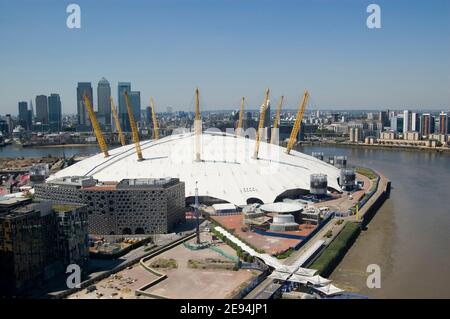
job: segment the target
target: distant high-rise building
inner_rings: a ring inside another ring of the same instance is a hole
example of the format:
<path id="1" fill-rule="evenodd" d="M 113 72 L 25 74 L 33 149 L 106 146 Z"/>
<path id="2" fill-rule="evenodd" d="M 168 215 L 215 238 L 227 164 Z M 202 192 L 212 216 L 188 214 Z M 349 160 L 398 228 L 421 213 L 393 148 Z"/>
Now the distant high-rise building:
<path id="1" fill-rule="evenodd" d="M 29 109 L 31 116 L 32 120 L 34 118 L 35 112 L 34 114 L 34 109 L 32 100 L 30 100 L 30 104 L 28 105 L 30 105 Z"/>
<path id="2" fill-rule="evenodd" d="M 48 106 L 49 120 L 50 128 L 51 130 L 56 132 L 61 130 L 62 124 L 62 111 L 61 102 L 59 94 L 51 94 L 48 98 Z"/>
<path id="3" fill-rule="evenodd" d="M 252 114 L 251 112 L 247 112 L 246 114 L 245 127 L 243 128 L 247 129 L 251 127 L 252 127 L 253 117 L 252 119 Z"/>
<path id="4" fill-rule="evenodd" d="M 141 107 L 140 92 L 138 91 L 133 91 L 129 92 L 129 101 L 131 105 L 130 105 L 132 109 L 134 118 L 136 125 L 141 119 Z M 128 114 L 125 121 L 125 125 L 126 131 L 131 131 L 131 127 Z"/>
<path id="5" fill-rule="evenodd" d="M 423 114 L 422 114 L 420 122 L 420 133 L 421 137 L 423 137 L 427 138 L 429 135 L 434 133 L 434 128 L 435 124 L 434 117 L 429 113 L 425 113 Z"/>
<path id="6" fill-rule="evenodd" d="M 19 123 L 25 130 L 29 130 L 31 128 L 31 124 L 30 113 L 28 109 L 28 104 L 29 103 L 22 101 L 18 103 Z"/>
<path id="7" fill-rule="evenodd" d="M 130 131 L 129 124 L 127 127 L 127 123 L 129 123 L 128 117 L 127 108 L 125 100 L 124 92 L 128 92 L 129 96 L 130 95 L 131 89 L 131 83 L 129 82 L 119 82 L 118 85 L 118 105 L 119 109 L 118 114 L 121 126 L 124 131 Z"/>
<path id="8" fill-rule="evenodd" d="M 90 122 L 88 112 L 84 104 L 84 100 L 83 96 L 86 94 L 93 108 L 93 92 L 92 87 L 90 82 L 78 82 L 77 89 L 77 108 L 78 124 L 84 126 L 90 126 Z"/>
<path id="9" fill-rule="evenodd" d="M 46 95 L 38 95 L 35 100 L 36 108 L 36 121 L 40 122 L 43 124 L 48 124 L 48 117 L 49 119 L 48 110 L 48 99 Z"/>
<path id="10" fill-rule="evenodd" d="M 390 126 L 389 118 L 388 113 L 387 111 L 380 111 L 379 114 L 378 120 L 381 124 L 383 128 L 384 127 Z"/>
<path id="11" fill-rule="evenodd" d="M 414 112 L 412 112 L 410 116 L 411 126 L 411 131 L 419 132 L 420 128 L 420 117 L 418 113 Z"/>
<path id="12" fill-rule="evenodd" d="M 146 116 L 145 121 L 146 125 L 148 128 L 152 127 L 152 114 L 151 107 L 149 106 L 146 107 L 146 113 L 145 111 Z"/>
<path id="13" fill-rule="evenodd" d="M 394 118 L 396 116 L 396 112 L 394 111 L 389 111 L 389 121 L 393 120 L 391 119 Z"/>
<path id="14" fill-rule="evenodd" d="M 352 143 L 358 143 L 360 139 L 360 129 L 357 127 L 350 127 L 349 130 L 349 141 Z"/>
<path id="15" fill-rule="evenodd" d="M 98 119 L 100 123 L 110 127 L 111 124 L 111 109 L 110 102 L 111 90 L 110 83 L 103 77 L 98 83 L 97 89 L 98 109 Z"/>
<path id="16" fill-rule="evenodd" d="M 332 122 L 334 123 L 339 121 L 339 114 L 337 113 L 333 113 L 331 114 Z"/>
<path id="17" fill-rule="evenodd" d="M 33 115 L 32 110 L 28 109 L 27 114 L 27 129 L 30 130 L 31 130 L 32 126 L 32 120 L 33 118 L 32 113 Z"/>
<path id="18" fill-rule="evenodd" d="M 391 129 L 396 132 L 401 133 L 403 132 L 404 124 L 404 118 L 402 114 L 399 114 L 391 118 Z"/>
<path id="19" fill-rule="evenodd" d="M 447 113 L 441 112 L 439 115 L 439 134 L 450 134 L 450 128 L 449 121 L 449 117 Z"/>
<path id="20" fill-rule="evenodd" d="M 133 113 L 135 121 L 137 122 L 141 120 L 141 104 L 140 91 L 131 91 L 130 94 L 130 98 L 132 105 Z"/>
<path id="21" fill-rule="evenodd" d="M 410 112 L 409 110 L 405 110 L 403 113 L 403 132 L 409 132 L 414 131 L 418 132 L 419 130 L 420 123 L 420 119 L 419 115 L 415 112 Z"/>
<path id="22" fill-rule="evenodd" d="M 405 132 L 405 133 L 411 130 L 411 124 L 410 117 L 411 113 L 407 110 L 404 110 L 403 115 L 403 132 Z"/>
<path id="23" fill-rule="evenodd" d="M 14 123 L 10 114 L 6 114 L 5 116 L 7 125 L 8 127 L 8 136 L 11 136 L 14 128 Z"/>

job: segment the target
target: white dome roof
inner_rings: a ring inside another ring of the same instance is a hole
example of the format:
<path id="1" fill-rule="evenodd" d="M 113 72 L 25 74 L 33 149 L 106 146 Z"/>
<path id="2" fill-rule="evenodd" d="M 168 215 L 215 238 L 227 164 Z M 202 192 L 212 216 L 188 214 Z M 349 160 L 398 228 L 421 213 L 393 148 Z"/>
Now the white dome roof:
<path id="1" fill-rule="evenodd" d="M 101 181 L 118 181 L 128 178 L 159 178 L 168 176 L 178 178 L 185 183 L 186 197 L 195 196 L 195 182 L 198 181 L 199 196 L 207 196 L 224 200 L 239 206 L 246 205 L 249 198 L 256 198 L 265 203 L 272 203 L 281 194 L 288 190 L 297 189 L 309 190 L 310 180 L 310 174 L 324 173 L 328 175 L 328 186 L 337 190 L 341 189 L 338 184 L 339 170 L 332 166 L 311 156 L 292 150 L 290 155 L 285 153 L 285 148 L 264 142 L 260 142 L 259 157 L 258 161 L 252 158 L 255 144 L 253 140 L 228 134 L 204 132 L 201 137 L 201 162 L 195 162 L 195 137 L 193 133 L 178 134 L 154 140 L 140 142 L 144 160 L 138 162 L 134 144 L 116 148 L 109 151 L 110 156 L 106 158 L 100 153 L 77 163 L 50 176 L 48 180 L 66 176 L 91 176 Z"/>

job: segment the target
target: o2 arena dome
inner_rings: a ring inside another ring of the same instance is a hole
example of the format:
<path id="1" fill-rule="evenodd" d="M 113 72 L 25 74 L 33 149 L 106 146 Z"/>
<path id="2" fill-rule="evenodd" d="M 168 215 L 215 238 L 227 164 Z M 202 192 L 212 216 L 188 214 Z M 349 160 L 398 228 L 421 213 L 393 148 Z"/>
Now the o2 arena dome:
<path id="1" fill-rule="evenodd" d="M 178 178 L 185 183 L 185 195 L 188 202 L 194 198 L 196 186 L 203 202 L 227 202 L 240 206 L 252 203 L 272 203 L 287 197 L 291 197 L 310 192 L 310 174 L 326 174 L 328 178 L 328 188 L 341 192 L 338 182 L 340 171 L 333 166 L 311 156 L 293 150 L 287 155 L 284 147 L 260 141 L 258 159 L 252 158 L 256 140 L 225 133 L 205 131 L 200 135 L 200 161 L 196 160 L 195 151 L 195 133 L 176 134 L 159 139 L 140 142 L 143 158 L 142 162 L 137 160 L 135 146 L 132 144 L 109 150 L 109 158 L 100 153 L 66 168 L 49 177 L 48 181 L 58 178 L 70 176 L 91 176 L 100 181 L 113 181 L 118 182 L 124 179 L 173 177 Z"/>

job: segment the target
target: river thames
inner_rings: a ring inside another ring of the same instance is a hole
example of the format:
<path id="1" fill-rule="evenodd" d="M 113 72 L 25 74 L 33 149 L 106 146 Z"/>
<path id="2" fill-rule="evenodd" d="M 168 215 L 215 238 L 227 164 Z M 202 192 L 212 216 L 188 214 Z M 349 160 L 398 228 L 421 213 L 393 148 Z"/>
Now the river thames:
<path id="1" fill-rule="evenodd" d="M 307 146 L 300 150 L 308 154 L 319 151 L 326 156 L 347 155 L 350 164 L 370 167 L 380 172 L 392 181 L 391 197 L 385 202 L 368 226 L 362 233 L 331 276 L 336 286 L 375 298 L 450 298 L 450 154 L 418 151 L 349 147 Z M 95 145 L 72 147 L 24 148 L 10 145 L 0 149 L 0 157 L 39 157 L 48 155 L 57 156 L 87 155 L 97 153 L 99 148 Z M 378 264 L 381 269 L 381 288 L 368 289 L 366 285 L 367 274 L 366 269 L 369 264 Z"/>
<path id="2" fill-rule="evenodd" d="M 331 276 L 337 286 L 375 298 L 450 298 L 450 155 L 431 152 L 402 150 L 337 147 L 318 147 L 312 146 L 301 149 L 306 153 L 320 151 L 327 155 L 346 155 L 351 164 L 374 168 L 392 181 L 391 197 L 386 201 L 346 255 L 343 260 Z M 381 269 L 381 288 L 368 289 L 366 283 L 368 274 L 366 271 L 368 264 L 378 264 Z"/>

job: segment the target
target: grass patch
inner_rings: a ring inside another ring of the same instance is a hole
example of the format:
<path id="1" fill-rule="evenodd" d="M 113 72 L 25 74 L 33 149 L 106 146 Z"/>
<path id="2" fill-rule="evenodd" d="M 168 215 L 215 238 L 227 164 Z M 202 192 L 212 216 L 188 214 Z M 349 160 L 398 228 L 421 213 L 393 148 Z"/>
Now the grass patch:
<path id="1" fill-rule="evenodd" d="M 241 249 L 237 244 L 233 242 L 227 237 L 218 232 L 214 227 L 211 228 L 211 232 L 218 238 L 226 244 L 236 251 L 237 256 L 241 259 L 246 262 L 252 262 L 254 261 L 254 257 L 250 255 L 246 252 Z M 245 243 L 259 253 L 264 253 L 264 251 L 259 250 Z"/>
<path id="2" fill-rule="evenodd" d="M 199 260 L 189 259 L 187 263 L 188 268 L 195 269 L 213 269 L 230 270 L 234 270 L 236 263 L 219 259 L 211 258 L 207 258 L 203 260 Z"/>
<path id="3" fill-rule="evenodd" d="M 174 269 L 178 268 L 178 265 L 175 259 L 167 259 L 159 258 L 152 262 L 150 265 L 151 268 L 160 269 Z"/>
<path id="4" fill-rule="evenodd" d="M 331 238 L 333 234 L 332 230 L 328 230 L 324 236 L 324 237 L 329 238 Z"/>
<path id="5" fill-rule="evenodd" d="M 275 255 L 276 258 L 279 259 L 284 259 L 289 257 L 294 251 L 294 249 L 292 248 L 290 248 L 281 253 Z"/>
<path id="6" fill-rule="evenodd" d="M 372 179 L 376 179 L 378 176 L 374 171 L 368 168 L 362 167 L 357 167 L 356 169 L 356 173 L 360 174 L 365 176 L 372 180 Z"/>
<path id="7" fill-rule="evenodd" d="M 360 228 L 358 223 L 348 222 L 342 230 L 330 244 L 325 249 L 319 256 L 308 268 L 317 269 L 320 275 L 326 277 L 330 275 L 333 270 L 338 264 L 359 234 Z"/>

